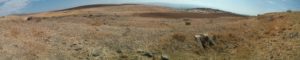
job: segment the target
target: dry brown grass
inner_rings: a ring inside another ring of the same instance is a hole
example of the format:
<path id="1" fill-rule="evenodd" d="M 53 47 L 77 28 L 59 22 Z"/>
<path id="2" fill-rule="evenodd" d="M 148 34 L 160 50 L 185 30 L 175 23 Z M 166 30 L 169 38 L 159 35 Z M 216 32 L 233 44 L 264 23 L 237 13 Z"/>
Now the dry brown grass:
<path id="1" fill-rule="evenodd" d="M 0 18 L 0 60 L 21 60 L 19 59 L 31 60 L 107 60 L 159 60 L 162 55 L 168 55 L 170 60 L 299 60 L 300 53 L 299 50 L 300 43 L 299 36 L 294 32 L 300 32 L 300 28 L 299 13 L 294 12 L 292 13 L 279 13 L 267 14 L 256 17 L 249 17 L 231 16 L 215 15 L 219 17 L 207 18 L 200 18 L 197 14 L 196 18 L 188 17 L 192 14 L 189 13 L 179 12 L 187 15 L 174 16 L 167 13 L 176 13 L 176 12 L 170 9 L 150 6 L 138 5 L 139 6 L 131 5 L 127 5 L 125 6 L 119 6 L 94 8 L 66 11 L 63 13 L 59 12 L 51 12 L 40 14 L 33 14 L 34 19 L 29 21 L 22 20 L 23 16 L 19 16 Z M 195 34 L 200 34 L 202 33 L 207 33 L 216 37 L 217 45 L 204 49 L 199 48 L 197 42 L 194 37 Z M 164 18 L 152 17 L 146 17 L 136 16 L 135 14 L 149 13 L 150 12 L 163 12 L 169 16 L 158 16 Z M 143 56 L 148 52 L 152 53 L 153 57 Z M 186 22 L 191 22 L 187 26 Z"/>
<path id="2" fill-rule="evenodd" d="M 218 13 L 204 14 L 194 13 L 180 12 L 171 12 L 173 13 L 166 12 L 168 13 L 164 12 L 154 12 L 150 13 L 146 13 L 136 14 L 138 16 L 147 17 L 162 18 L 212 18 L 225 17 L 223 16 L 230 17 L 234 17 L 238 16 L 241 17 L 245 17 L 243 16 L 237 15 L 225 13 Z"/>

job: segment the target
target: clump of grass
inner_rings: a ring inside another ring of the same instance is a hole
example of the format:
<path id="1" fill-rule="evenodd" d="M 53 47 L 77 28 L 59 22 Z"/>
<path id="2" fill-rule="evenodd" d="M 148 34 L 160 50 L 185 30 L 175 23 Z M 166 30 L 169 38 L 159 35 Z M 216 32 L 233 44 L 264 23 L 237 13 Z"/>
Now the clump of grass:
<path id="1" fill-rule="evenodd" d="M 103 23 L 97 21 L 91 24 L 93 26 L 101 26 L 102 24 Z"/>
<path id="2" fill-rule="evenodd" d="M 173 38 L 178 41 L 184 42 L 186 40 L 186 36 L 185 36 L 181 33 L 176 33 L 172 35 L 172 39 Z"/>

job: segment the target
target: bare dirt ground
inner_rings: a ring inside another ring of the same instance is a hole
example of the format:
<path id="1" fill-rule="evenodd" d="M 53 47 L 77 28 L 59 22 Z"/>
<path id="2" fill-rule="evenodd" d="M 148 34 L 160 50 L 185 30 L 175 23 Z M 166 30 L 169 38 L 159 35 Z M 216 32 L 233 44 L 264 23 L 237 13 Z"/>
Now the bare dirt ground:
<path id="1" fill-rule="evenodd" d="M 32 14 L 17 16 L 6 16 L 0 18 L 0 60 L 300 60 L 300 14 L 299 12 L 281 13 L 271 13 L 258 16 L 242 16 L 231 14 L 222 13 L 208 14 L 195 13 L 179 11 L 169 8 L 155 6 L 137 5 L 132 5 L 97 6 L 85 8 L 65 10 Z M 205 33 L 215 37 L 216 45 L 210 46 L 204 49 L 200 48 L 199 47 L 198 41 L 195 40 L 194 35 L 204 33 Z"/>

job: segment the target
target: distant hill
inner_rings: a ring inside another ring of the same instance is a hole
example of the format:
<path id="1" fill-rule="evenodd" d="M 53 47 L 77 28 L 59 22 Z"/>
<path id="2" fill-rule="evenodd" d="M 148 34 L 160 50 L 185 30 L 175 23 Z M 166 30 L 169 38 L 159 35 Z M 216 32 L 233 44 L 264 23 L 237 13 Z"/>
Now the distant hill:
<path id="1" fill-rule="evenodd" d="M 204 15 L 201 14 L 205 14 L 217 16 L 240 16 L 244 17 L 247 15 L 243 15 L 234 13 L 221 10 L 217 9 L 210 8 L 206 8 L 198 7 L 194 5 L 180 4 L 163 3 L 159 3 L 153 4 L 149 3 L 145 3 L 143 4 L 101 4 L 87 5 L 75 7 L 62 10 L 58 10 L 58 11 L 73 10 L 83 9 L 90 8 L 96 8 L 103 7 L 116 6 L 133 5 L 140 5 L 151 6 L 155 6 L 165 8 L 170 8 L 175 11 L 176 10 L 178 11 L 189 12 L 181 15 L 183 16 L 175 15 L 177 16 L 174 16 L 171 14 L 182 14 L 180 13 L 150 13 L 151 17 L 152 15 L 155 16 L 164 15 L 165 17 L 165 15 L 169 16 L 171 15 L 174 17 L 182 17 L 187 14 L 190 15 L 200 15 L 198 16 L 194 16 L 197 17 L 208 17 Z M 148 16 L 149 14 L 145 15 L 142 16 Z"/>
<path id="2" fill-rule="evenodd" d="M 217 9 L 209 8 L 191 8 L 189 9 L 184 9 L 184 11 L 194 13 L 203 13 L 207 14 L 214 13 L 220 13 L 231 14 L 236 15 L 247 16 L 245 15 L 238 14 L 231 12 L 225 11 Z"/>
<path id="3" fill-rule="evenodd" d="M 185 11 L 189 12 L 200 13 L 230 13 L 232 12 L 228 12 L 216 9 L 208 8 L 193 8 L 189 9 L 185 9 Z"/>
<path id="4" fill-rule="evenodd" d="M 72 10 L 83 9 L 90 8 L 103 7 L 116 6 L 129 5 L 140 5 L 138 4 L 94 4 L 92 5 L 87 5 L 75 7 L 65 9 L 61 10 L 57 10 L 59 11 Z"/>
<path id="5" fill-rule="evenodd" d="M 177 9 L 184 9 L 197 8 L 201 8 L 201 6 L 194 5 L 190 4 L 182 4 L 168 3 L 154 2 L 150 2 L 152 3 L 141 3 L 147 5 L 161 6 L 172 8 Z"/>

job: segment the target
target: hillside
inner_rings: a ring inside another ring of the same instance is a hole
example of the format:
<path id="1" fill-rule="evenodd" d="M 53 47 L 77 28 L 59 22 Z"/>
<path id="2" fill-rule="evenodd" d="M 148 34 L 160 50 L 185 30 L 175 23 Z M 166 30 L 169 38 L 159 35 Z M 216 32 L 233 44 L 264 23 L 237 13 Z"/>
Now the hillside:
<path id="1" fill-rule="evenodd" d="M 208 13 L 180 11 L 170 8 L 155 6 L 128 4 L 123 5 L 91 5 L 82 7 L 78 7 L 64 10 L 32 14 L 16 16 L 10 16 L 0 17 L 0 60 L 64 60 L 299 60 L 300 52 L 300 12 L 292 12 L 288 13 L 284 12 L 280 13 L 271 13 L 258 16 L 244 16 L 227 13 Z M 199 35 L 208 37 L 202 39 L 206 40 L 213 41 L 213 44 L 204 40 L 204 46 L 195 38 Z"/>
<path id="2" fill-rule="evenodd" d="M 208 8 L 193 8 L 191 9 L 186 9 L 187 12 L 202 13 L 231 13 L 229 12 L 228 12 L 220 10 Z"/>

